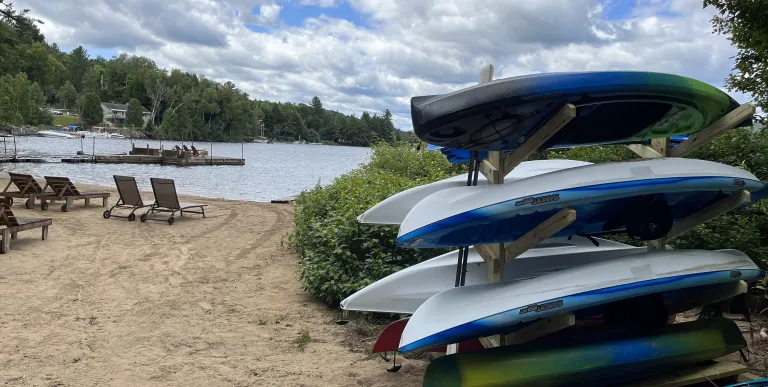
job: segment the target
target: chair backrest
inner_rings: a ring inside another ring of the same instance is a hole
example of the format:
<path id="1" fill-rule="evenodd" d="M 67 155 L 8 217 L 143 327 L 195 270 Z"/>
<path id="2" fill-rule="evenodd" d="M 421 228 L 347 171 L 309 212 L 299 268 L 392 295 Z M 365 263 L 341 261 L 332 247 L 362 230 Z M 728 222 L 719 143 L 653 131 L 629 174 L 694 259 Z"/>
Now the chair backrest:
<path id="1" fill-rule="evenodd" d="M 0 198 L 0 225 L 4 225 L 9 227 L 18 226 L 19 224 L 12 210 L 7 198 Z"/>
<path id="2" fill-rule="evenodd" d="M 156 178 L 150 178 L 153 191 L 155 198 L 155 202 L 157 206 L 165 208 L 178 209 L 180 208 L 178 197 L 175 188 L 174 180 L 170 179 Z"/>
<path id="3" fill-rule="evenodd" d="M 46 186 L 51 188 L 56 196 L 62 197 L 63 196 L 78 196 L 81 195 L 70 179 L 66 177 L 61 177 L 45 176 Z"/>
<path id="4" fill-rule="evenodd" d="M 135 206 L 144 206 L 143 201 L 136 182 L 135 177 L 127 176 L 113 175 L 120 198 L 123 202 L 123 204 Z"/>
<path id="5" fill-rule="evenodd" d="M 19 190 L 20 194 L 30 194 L 32 193 L 39 194 L 43 192 L 43 189 L 32 175 L 27 174 L 23 174 L 8 172 L 11 181 Z"/>

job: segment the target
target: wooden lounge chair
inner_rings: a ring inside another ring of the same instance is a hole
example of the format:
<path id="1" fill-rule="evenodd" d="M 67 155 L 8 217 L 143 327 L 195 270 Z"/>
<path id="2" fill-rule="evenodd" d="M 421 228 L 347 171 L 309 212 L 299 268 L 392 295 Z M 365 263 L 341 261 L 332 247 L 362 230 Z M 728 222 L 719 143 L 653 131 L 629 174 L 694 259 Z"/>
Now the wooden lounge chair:
<path id="1" fill-rule="evenodd" d="M 0 254 L 6 254 L 10 249 L 10 240 L 17 238 L 18 232 L 39 228 L 42 228 L 42 240 L 46 240 L 48 235 L 48 228 L 52 223 L 52 218 L 28 218 L 16 217 L 13 213 L 7 199 L 4 198 L 0 200 L 0 231 L 2 234 L 2 240 L 0 244 Z"/>
<path id="2" fill-rule="evenodd" d="M 102 206 L 106 208 L 110 193 L 101 191 L 83 192 L 79 191 L 67 177 L 59 177 L 45 176 L 46 184 L 44 190 L 50 187 L 53 192 L 49 194 L 38 196 L 41 200 L 41 209 L 46 210 L 48 206 L 47 200 L 54 201 L 62 200 L 66 202 L 61 207 L 62 212 L 67 212 L 71 210 L 73 200 L 85 200 L 85 206 L 90 205 L 90 199 L 95 198 L 102 198 L 103 202 Z"/>
<path id="3" fill-rule="evenodd" d="M 162 219 L 152 219 L 148 218 L 149 214 L 157 212 L 170 212 L 171 216 L 166 219 L 170 226 L 175 222 L 174 216 L 177 212 L 182 216 L 186 213 L 202 214 L 205 219 L 205 204 L 189 203 L 185 203 L 179 202 L 177 193 L 175 187 L 174 180 L 170 179 L 152 178 L 150 179 L 155 199 L 155 201 L 148 211 L 140 217 L 141 222 L 148 220 L 164 220 Z M 188 208 L 199 208 L 201 211 L 192 211 Z"/>
<path id="4" fill-rule="evenodd" d="M 135 178 L 130 176 L 125 176 L 113 175 L 119 195 L 118 202 L 108 210 L 103 212 L 103 216 L 106 220 L 111 217 L 127 218 L 130 222 L 135 220 L 135 211 L 138 209 L 153 205 L 154 201 L 145 203 L 142 198 L 137 185 Z M 115 208 L 131 209 L 131 212 L 126 216 L 113 215 L 112 212 Z"/>
<path id="5" fill-rule="evenodd" d="M 25 205 L 29 210 L 35 206 L 36 197 L 43 195 L 44 191 L 33 176 L 28 174 L 22 174 L 9 172 L 10 181 L 0 195 L 1 196 L 7 198 L 7 204 L 12 207 L 13 203 L 13 198 L 27 198 Z M 17 191 L 8 191 L 12 184 L 19 190 Z M 50 190 L 46 193 L 52 193 Z"/>

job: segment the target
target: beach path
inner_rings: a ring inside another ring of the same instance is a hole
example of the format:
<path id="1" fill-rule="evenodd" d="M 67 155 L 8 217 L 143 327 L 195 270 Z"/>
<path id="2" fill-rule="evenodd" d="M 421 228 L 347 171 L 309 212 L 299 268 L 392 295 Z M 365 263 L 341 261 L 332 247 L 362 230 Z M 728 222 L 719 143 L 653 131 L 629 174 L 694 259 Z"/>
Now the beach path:
<path id="1" fill-rule="evenodd" d="M 351 351 L 342 341 L 350 328 L 333 323 L 340 315 L 308 297 L 301 288 L 296 268 L 299 258 L 285 246 L 283 238 L 293 225 L 291 205 L 183 197 L 185 201 L 208 203 L 206 220 L 196 215 L 177 219 L 175 224 L 104 219 L 101 206 L 83 207 L 83 201 L 75 202 L 73 212 L 61 213 L 57 204 L 46 211 L 24 209 L 23 200 L 17 199 L 13 209 L 17 216 L 54 218 L 47 241 L 41 241 L 39 229 L 19 233 L 8 254 L 0 255 L 0 385 L 19 386 L 420 386 L 425 363 L 407 360 L 399 373 L 386 373 L 387 363 L 369 354 Z M 112 189 L 111 205 L 117 201 L 117 193 Z"/>

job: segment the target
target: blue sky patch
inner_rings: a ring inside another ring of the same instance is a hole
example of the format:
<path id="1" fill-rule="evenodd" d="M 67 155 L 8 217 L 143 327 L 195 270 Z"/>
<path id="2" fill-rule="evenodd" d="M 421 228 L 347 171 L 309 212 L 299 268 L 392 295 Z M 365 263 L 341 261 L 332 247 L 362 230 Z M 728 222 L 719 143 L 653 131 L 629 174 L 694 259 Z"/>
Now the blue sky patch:
<path id="1" fill-rule="evenodd" d="M 286 24 L 292 26 L 300 26 L 304 24 L 304 20 L 308 18 L 318 17 L 324 15 L 333 18 L 346 20 L 358 26 L 368 27 L 365 19 L 345 2 L 336 7 L 330 7 L 326 8 L 317 6 L 303 5 L 295 3 L 284 4 L 283 8 L 281 12 L 280 19 Z"/>

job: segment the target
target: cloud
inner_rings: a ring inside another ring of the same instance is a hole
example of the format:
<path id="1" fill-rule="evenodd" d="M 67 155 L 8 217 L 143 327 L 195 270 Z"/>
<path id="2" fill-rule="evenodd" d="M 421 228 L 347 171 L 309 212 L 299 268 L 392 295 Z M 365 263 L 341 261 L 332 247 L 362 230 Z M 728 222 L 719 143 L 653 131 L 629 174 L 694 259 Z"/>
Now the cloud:
<path id="1" fill-rule="evenodd" d="M 232 80 L 253 98 L 307 103 L 316 94 L 328 108 L 359 115 L 364 110 L 374 113 L 391 108 L 397 126 L 410 130 L 410 97 L 453 91 L 477 83 L 480 69 L 489 62 L 495 65 L 497 78 L 548 71 L 613 70 L 639 70 L 667 72 L 690 76 L 721 87 L 732 65 L 734 50 L 724 36 L 711 34 L 712 9 L 702 9 L 700 0 L 637 0 L 631 9 L 621 0 L 545 0 L 512 2 L 501 0 L 422 0 L 169 0 L 159 3 L 148 0 L 94 0 L 86 7 L 80 6 L 81 0 L 22 0 L 15 6 L 29 9 L 47 22 L 41 27 L 47 38 L 63 47 L 85 46 L 111 49 L 150 57 L 162 66 L 176 67 L 222 81 Z M 327 8 L 343 6 L 358 15 L 348 20 L 326 16 L 295 5 L 308 5 Z M 303 12 L 303 23 L 284 23 L 285 12 Z M 742 103 L 748 96 L 733 94 Z M 364 19 L 365 25 L 355 23 Z"/>

